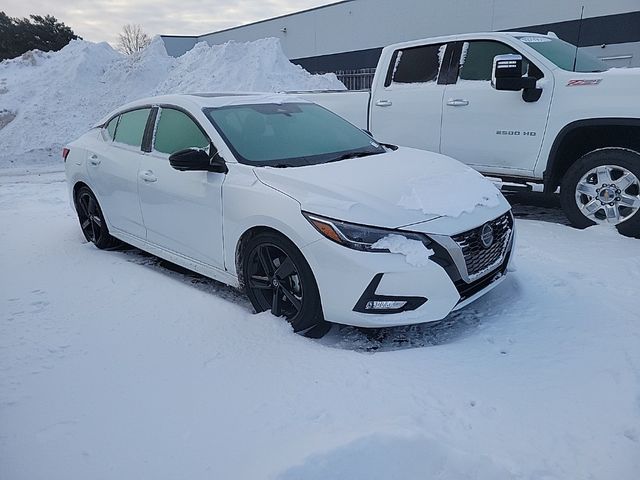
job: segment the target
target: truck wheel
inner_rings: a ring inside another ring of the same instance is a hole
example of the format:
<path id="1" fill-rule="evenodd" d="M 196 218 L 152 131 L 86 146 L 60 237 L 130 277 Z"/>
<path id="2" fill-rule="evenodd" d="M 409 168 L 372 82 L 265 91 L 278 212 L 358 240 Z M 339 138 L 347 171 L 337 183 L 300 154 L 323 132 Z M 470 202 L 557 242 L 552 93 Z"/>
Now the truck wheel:
<path id="1" fill-rule="evenodd" d="M 640 239 L 640 154 L 634 151 L 620 148 L 606 148 L 593 151 L 583 156 L 568 169 L 562 181 L 560 194 L 562 207 L 572 224 L 580 229 L 596 224 L 615 225 L 620 233 Z"/>

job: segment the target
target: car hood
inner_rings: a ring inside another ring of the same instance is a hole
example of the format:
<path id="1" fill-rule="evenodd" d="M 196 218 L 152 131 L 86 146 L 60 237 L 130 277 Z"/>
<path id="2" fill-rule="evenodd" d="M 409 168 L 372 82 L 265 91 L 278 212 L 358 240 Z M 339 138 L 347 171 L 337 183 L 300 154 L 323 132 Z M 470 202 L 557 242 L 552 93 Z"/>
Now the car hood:
<path id="1" fill-rule="evenodd" d="M 305 211 L 349 222 L 389 228 L 398 228 L 429 221 L 441 217 L 478 216 L 479 223 L 508 209 L 508 205 L 496 187 L 478 173 L 450 157 L 430 152 L 407 148 L 401 148 L 381 154 L 318 165 L 288 168 L 255 167 L 254 172 L 261 182 L 297 200 Z"/>

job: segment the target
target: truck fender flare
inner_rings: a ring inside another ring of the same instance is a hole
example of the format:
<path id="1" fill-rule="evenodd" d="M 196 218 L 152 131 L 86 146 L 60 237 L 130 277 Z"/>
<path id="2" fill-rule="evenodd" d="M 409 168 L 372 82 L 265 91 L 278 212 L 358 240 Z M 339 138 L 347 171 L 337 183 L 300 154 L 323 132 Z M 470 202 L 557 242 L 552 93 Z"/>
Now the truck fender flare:
<path id="1" fill-rule="evenodd" d="M 640 127 L 640 119 L 634 118 L 624 118 L 608 117 L 606 118 L 593 118 L 574 121 L 564 126 L 556 136 L 550 150 L 546 167 L 543 175 L 545 191 L 551 191 L 555 190 L 555 185 L 560 179 L 556 177 L 557 166 L 561 163 L 561 159 L 558 157 L 558 153 L 564 141 L 569 134 L 576 130 L 587 127 L 625 126 L 629 126 Z"/>

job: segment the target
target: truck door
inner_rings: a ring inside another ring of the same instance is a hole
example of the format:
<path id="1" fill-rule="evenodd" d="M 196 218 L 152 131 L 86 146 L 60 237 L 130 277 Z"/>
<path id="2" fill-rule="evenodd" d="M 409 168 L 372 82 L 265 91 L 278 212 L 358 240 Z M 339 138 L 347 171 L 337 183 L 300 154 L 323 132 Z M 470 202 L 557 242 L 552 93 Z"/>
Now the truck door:
<path id="1" fill-rule="evenodd" d="M 523 100 L 521 91 L 497 91 L 491 85 L 493 58 L 499 54 L 520 54 L 507 44 L 493 40 L 478 40 L 463 43 L 459 54 L 457 82 L 447 85 L 443 98 L 441 152 L 472 166 L 479 171 L 489 173 L 530 176 L 533 172 L 543 141 L 553 88 L 553 77 L 549 74 L 545 76 L 537 66 L 525 59 L 523 63 L 524 74 L 545 79 L 538 83 L 544 88 L 539 101 L 528 103 Z"/>
<path id="2" fill-rule="evenodd" d="M 446 44 L 433 44 L 400 49 L 396 50 L 392 55 L 384 83 L 373 89 L 372 93 L 370 119 L 370 129 L 377 140 L 384 142 L 434 151 L 440 151 L 440 130 L 442 110 L 442 102 L 445 89 L 445 80 L 440 73 L 446 50 Z M 385 76 L 385 71 L 379 73 Z"/>

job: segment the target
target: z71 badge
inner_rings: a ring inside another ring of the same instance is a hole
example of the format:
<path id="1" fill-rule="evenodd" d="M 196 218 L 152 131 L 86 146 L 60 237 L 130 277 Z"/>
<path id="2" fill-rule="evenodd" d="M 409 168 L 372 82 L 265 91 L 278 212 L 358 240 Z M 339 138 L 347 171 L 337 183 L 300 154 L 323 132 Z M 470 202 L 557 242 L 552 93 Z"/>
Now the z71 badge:
<path id="1" fill-rule="evenodd" d="M 601 83 L 602 79 L 573 79 L 575 80 L 571 80 L 570 79 L 566 86 L 584 86 L 597 85 Z"/>

